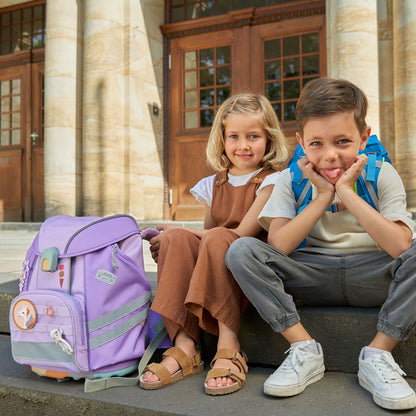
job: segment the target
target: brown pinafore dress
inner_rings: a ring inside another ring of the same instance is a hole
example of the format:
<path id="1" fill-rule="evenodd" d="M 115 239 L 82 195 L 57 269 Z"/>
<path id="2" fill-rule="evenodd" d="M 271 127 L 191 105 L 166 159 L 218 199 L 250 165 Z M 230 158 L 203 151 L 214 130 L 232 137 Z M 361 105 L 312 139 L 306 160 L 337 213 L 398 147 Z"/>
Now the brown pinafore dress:
<path id="1" fill-rule="evenodd" d="M 172 341 L 180 329 L 184 329 L 187 334 L 198 341 L 200 328 L 218 336 L 218 320 L 236 333 L 239 331 L 241 313 L 247 305 L 248 301 L 225 265 L 224 258 L 229 247 L 239 236 L 231 230 L 237 227 L 256 198 L 256 191 L 265 177 L 275 170 L 260 171 L 245 185 L 234 187 L 228 183 L 227 171 L 220 172 L 215 176 L 211 211 L 211 215 L 216 227 L 211 229 L 201 238 L 188 231 L 179 228 L 167 230 L 162 233 L 158 262 L 158 286 L 152 306 L 153 310 L 161 314 Z M 264 238 L 264 231 L 257 237 Z"/>

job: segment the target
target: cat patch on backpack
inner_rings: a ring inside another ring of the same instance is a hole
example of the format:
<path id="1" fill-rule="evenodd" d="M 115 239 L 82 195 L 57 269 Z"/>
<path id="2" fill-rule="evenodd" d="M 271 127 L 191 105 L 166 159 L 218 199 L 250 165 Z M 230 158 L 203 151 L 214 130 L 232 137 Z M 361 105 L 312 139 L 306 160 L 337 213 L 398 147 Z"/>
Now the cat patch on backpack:
<path id="1" fill-rule="evenodd" d="M 26 299 L 21 299 L 14 305 L 12 313 L 14 323 L 19 329 L 23 330 L 27 330 L 31 329 L 35 326 L 37 317 L 37 313 L 35 307 L 32 302 Z"/>

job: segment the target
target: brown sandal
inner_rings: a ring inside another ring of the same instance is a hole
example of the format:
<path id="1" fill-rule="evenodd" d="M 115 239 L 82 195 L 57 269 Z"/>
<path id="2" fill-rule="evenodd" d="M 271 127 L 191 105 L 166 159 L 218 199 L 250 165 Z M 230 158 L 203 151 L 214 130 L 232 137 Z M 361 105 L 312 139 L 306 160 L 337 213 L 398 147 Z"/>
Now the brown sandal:
<path id="1" fill-rule="evenodd" d="M 210 395 L 223 395 L 231 393 L 241 389 L 246 379 L 246 375 L 248 370 L 247 361 L 247 355 L 243 352 L 239 353 L 228 349 L 220 349 L 211 362 L 211 368 L 217 359 L 230 359 L 240 370 L 239 372 L 233 369 L 225 368 L 212 368 L 208 373 L 205 380 L 205 392 Z M 228 386 L 218 387 L 210 387 L 207 385 L 207 381 L 214 378 L 218 378 L 219 377 L 229 377 L 236 382 Z"/>
<path id="2" fill-rule="evenodd" d="M 183 350 L 177 347 L 172 347 L 163 353 L 163 357 L 171 356 L 177 361 L 181 368 L 172 375 L 169 372 L 161 363 L 152 363 L 147 366 L 144 371 L 152 371 L 159 379 L 159 381 L 151 382 L 147 382 L 143 380 L 143 374 L 140 378 L 140 387 L 147 390 L 160 389 L 176 382 L 184 378 L 201 372 L 204 368 L 204 364 L 201 360 L 200 352 L 198 352 L 191 358 L 186 355 Z"/>

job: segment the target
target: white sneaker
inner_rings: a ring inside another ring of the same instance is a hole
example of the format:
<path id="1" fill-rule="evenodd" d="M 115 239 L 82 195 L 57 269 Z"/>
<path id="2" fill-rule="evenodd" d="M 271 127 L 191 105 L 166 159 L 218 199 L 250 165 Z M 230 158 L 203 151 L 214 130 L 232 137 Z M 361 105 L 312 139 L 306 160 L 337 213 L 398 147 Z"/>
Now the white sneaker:
<path id="1" fill-rule="evenodd" d="M 416 394 L 401 375 L 406 375 L 393 358 L 390 352 L 375 353 L 364 359 L 364 348 L 360 352 L 358 379 L 361 386 L 372 393 L 374 402 L 381 407 L 388 409 L 398 410 L 411 409 L 416 407 Z"/>
<path id="2" fill-rule="evenodd" d="M 290 354 L 281 365 L 264 383 L 264 393 L 273 396 L 286 397 L 295 395 L 303 392 L 308 385 L 323 378 L 325 369 L 324 364 L 322 348 L 320 344 L 316 343 L 318 354 L 314 354 L 309 347 L 310 342 L 306 341 L 298 343 L 292 345 L 290 349 L 285 352 Z"/>

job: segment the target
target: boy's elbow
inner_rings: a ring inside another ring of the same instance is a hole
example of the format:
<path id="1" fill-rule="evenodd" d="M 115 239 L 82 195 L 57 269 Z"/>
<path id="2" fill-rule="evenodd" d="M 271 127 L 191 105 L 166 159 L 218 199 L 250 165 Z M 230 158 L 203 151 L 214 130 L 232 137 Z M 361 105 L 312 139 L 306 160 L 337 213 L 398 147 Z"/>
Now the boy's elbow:
<path id="1" fill-rule="evenodd" d="M 294 250 L 289 247 L 288 247 L 284 244 L 283 244 L 275 238 L 270 237 L 270 233 L 267 240 L 267 242 L 268 244 L 277 250 L 281 253 L 287 255 L 292 254 L 290 253 Z"/>
<path id="2" fill-rule="evenodd" d="M 397 258 L 398 257 L 404 253 L 411 247 L 413 242 L 412 238 L 411 238 L 403 241 L 399 244 L 396 245 L 390 254 L 391 254 L 393 258 Z"/>

